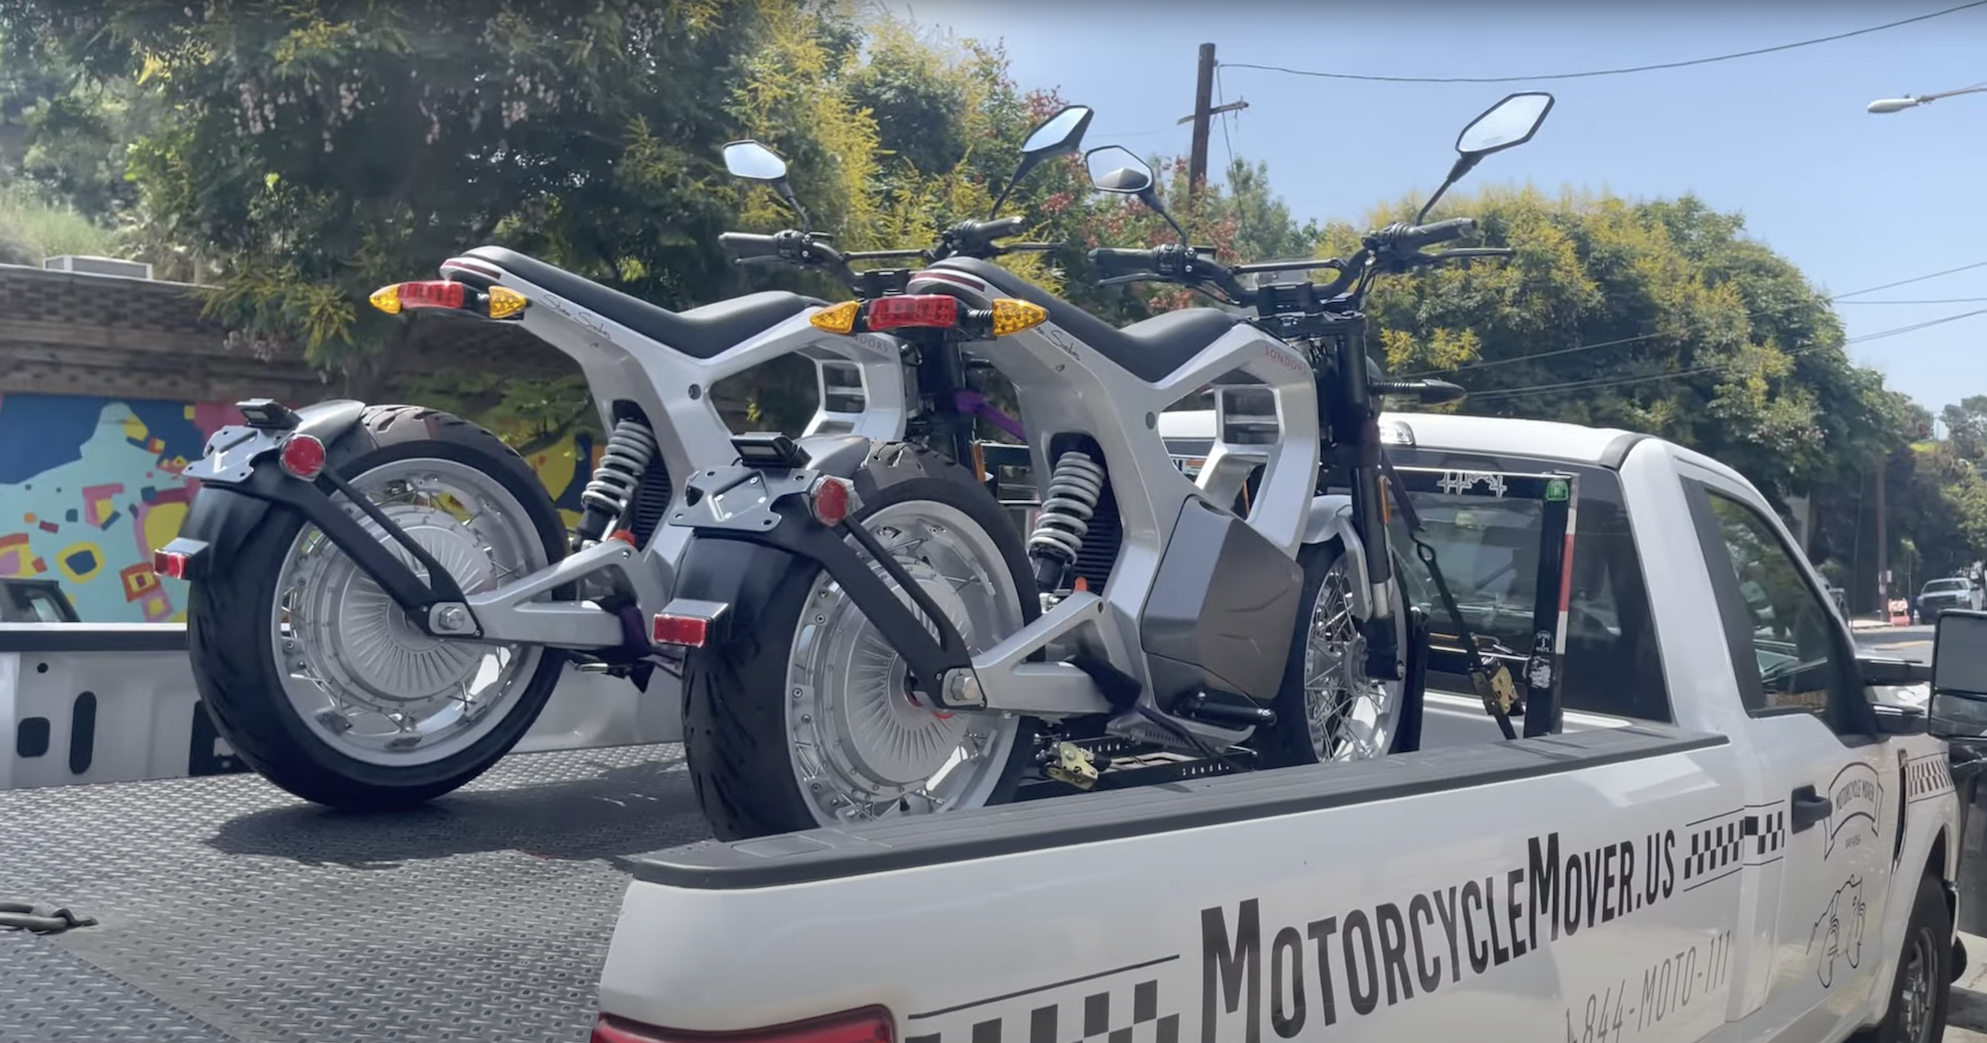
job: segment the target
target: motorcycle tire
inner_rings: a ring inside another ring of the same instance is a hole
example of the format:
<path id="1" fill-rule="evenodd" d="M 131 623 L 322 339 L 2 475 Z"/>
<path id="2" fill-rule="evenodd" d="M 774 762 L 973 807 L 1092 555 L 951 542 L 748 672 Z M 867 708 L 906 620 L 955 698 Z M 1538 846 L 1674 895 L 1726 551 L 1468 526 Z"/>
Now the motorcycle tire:
<path id="1" fill-rule="evenodd" d="M 689 651 L 683 669 L 683 722 L 687 764 L 699 802 L 719 839 L 729 841 L 838 824 L 802 788 L 803 752 L 793 733 L 801 690 L 792 683 L 801 651 L 803 613 L 821 613 L 825 575 L 816 563 L 794 557 L 758 603 L 733 605 L 737 629 L 721 644 Z M 849 524 L 868 523 L 873 532 L 882 526 L 871 521 L 895 509 L 916 512 L 938 506 L 982 531 L 1012 582 L 1021 626 L 1040 615 L 1039 599 L 1019 533 L 999 502 L 964 469 L 937 453 L 909 443 L 883 443 L 873 450 L 853 479 L 860 504 Z M 1034 752 L 1036 728 L 1029 718 L 1015 716 L 1016 734 L 1004 760 L 988 763 L 986 797 L 972 807 L 1009 802 Z M 815 710 L 816 729 L 828 726 L 830 709 Z M 842 704 L 854 704 L 861 695 L 852 685 L 843 694 Z M 817 705 L 829 708 L 832 694 L 822 689 Z M 993 642 L 967 635 L 977 651 Z M 812 640 L 826 644 L 832 638 L 817 631 Z M 917 715 L 935 713 L 910 704 Z"/>
<path id="2" fill-rule="evenodd" d="M 1310 707 L 1306 689 L 1308 639 L 1322 605 L 1320 596 L 1328 582 L 1348 575 L 1343 548 L 1338 538 L 1301 547 L 1297 559 L 1304 576 L 1298 617 L 1282 683 L 1272 707 L 1278 716 L 1258 750 L 1266 767 L 1280 767 L 1321 763 L 1329 759 L 1319 747 L 1319 740 L 1310 727 Z M 1351 759 L 1373 759 L 1398 750 L 1403 733 L 1401 715 L 1409 710 L 1404 704 L 1404 683 L 1396 681 L 1385 734 L 1377 749 Z M 1400 582 L 1402 562 L 1395 556 L 1395 578 L 1390 582 L 1399 612 L 1405 613 Z M 1401 641 L 1406 642 L 1405 615 L 1402 616 Z M 1349 599 L 1346 610 L 1350 618 Z"/>
<path id="3" fill-rule="evenodd" d="M 257 526 L 212 575 L 192 584 L 187 620 L 192 667 L 199 693 L 220 735 L 249 767 L 294 796 L 342 811 L 373 812 L 411 807 L 455 790 L 488 770 L 526 734 L 556 687 L 566 658 L 562 652 L 546 647 L 499 711 L 503 716 L 466 747 L 433 760 L 388 765 L 356 757 L 327 740 L 286 694 L 287 668 L 279 664 L 272 634 L 282 573 L 308 522 L 300 511 L 272 504 Z M 456 416 L 413 406 L 373 406 L 363 411 L 359 424 L 329 448 L 327 466 L 347 480 L 396 462 L 443 461 L 482 473 L 522 506 L 525 517 L 515 524 L 519 540 L 536 539 L 548 565 L 562 559 L 568 546 L 564 525 L 543 486 L 523 458 L 492 433 Z"/>

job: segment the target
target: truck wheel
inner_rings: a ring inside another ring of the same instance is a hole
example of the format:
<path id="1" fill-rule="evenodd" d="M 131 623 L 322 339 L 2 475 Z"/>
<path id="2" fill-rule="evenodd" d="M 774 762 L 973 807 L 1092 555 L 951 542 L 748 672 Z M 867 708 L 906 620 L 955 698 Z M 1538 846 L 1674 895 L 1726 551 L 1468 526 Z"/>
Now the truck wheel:
<path id="1" fill-rule="evenodd" d="M 719 839 L 734 840 L 895 815 L 946 812 L 1010 800 L 1036 744 L 1034 722 L 1017 715 L 993 712 L 935 712 L 912 701 L 904 662 L 818 565 L 796 558 L 723 645 L 689 651 L 684 668 L 684 735 L 688 768 L 701 804 Z M 922 448 L 893 443 L 877 448 L 854 481 L 862 504 L 852 520 L 873 531 L 946 614 L 975 653 L 1016 631 L 1039 614 L 1039 601 L 1019 535 L 996 499 L 959 467 Z"/>
<path id="2" fill-rule="evenodd" d="M 195 680 L 218 731 L 245 762 L 276 785 L 306 800 L 344 810 L 373 811 L 411 806 L 456 789 L 488 769 L 523 737 L 556 686 L 565 657 L 551 648 L 441 640 L 416 629 L 378 585 L 294 509 L 272 505 L 257 527 L 212 576 L 192 585 L 187 632 Z M 331 447 L 328 466 L 365 493 L 445 566 L 465 592 L 482 592 L 549 566 L 566 552 L 564 526 L 542 486 L 522 458 L 492 434 L 458 417 L 412 406 L 368 407 L 356 429 Z M 426 572 L 363 517 L 361 521 L 422 575 Z"/>
<path id="3" fill-rule="evenodd" d="M 1922 876 L 1906 931 L 1886 1013 L 1876 1027 L 1853 1038 L 1871 1043 L 1937 1043 L 1945 1031 L 1952 976 L 1953 926 L 1943 887 L 1933 875 Z"/>
<path id="4" fill-rule="evenodd" d="M 1401 682 L 1373 680 L 1364 673 L 1365 645 L 1358 632 L 1351 603 L 1352 575 L 1341 545 L 1336 539 L 1301 547 L 1297 558 L 1304 575 L 1297 630 L 1274 708 L 1278 718 L 1261 750 L 1269 767 L 1371 759 L 1391 753 L 1398 736 L 1402 697 Z M 1401 615 L 1401 642 L 1406 642 L 1405 615 Z M 1399 579 L 1392 584 L 1399 604 Z"/>

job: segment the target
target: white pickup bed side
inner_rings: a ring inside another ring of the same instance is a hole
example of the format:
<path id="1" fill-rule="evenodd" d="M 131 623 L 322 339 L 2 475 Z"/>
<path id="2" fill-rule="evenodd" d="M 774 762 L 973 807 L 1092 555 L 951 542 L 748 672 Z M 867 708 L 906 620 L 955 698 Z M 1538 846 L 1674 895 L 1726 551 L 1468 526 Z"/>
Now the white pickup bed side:
<path id="1" fill-rule="evenodd" d="M 1382 419 L 1408 423 L 1425 458 L 1472 454 L 1611 470 L 1644 577 L 1671 721 L 1594 727 L 1550 737 L 1423 750 L 1372 763 L 1264 772 L 857 828 L 695 846 L 639 858 L 601 983 L 601 1010 L 630 1022 L 679 1030 L 753 1029 L 883 1004 L 905 1043 L 1321 1039 L 1570 1041 L 1840 1039 L 1885 1009 L 1910 909 L 1928 875 L 1940 886 L 1954 878 L 1958 811 L 1943 743 L 1922 734 L 1881 734 L 1850 662 L 1812 693 L 1770 674 L 1768 645 L 1733 574 L 1741 552 L 1779 568 L 1787 615 L 1826 638 L 1836 665 L 1855 648 L 1812 570 L 1757 493 L 1728 467 L 1654 438 L 1554 424 L 1415 414 Z"/>

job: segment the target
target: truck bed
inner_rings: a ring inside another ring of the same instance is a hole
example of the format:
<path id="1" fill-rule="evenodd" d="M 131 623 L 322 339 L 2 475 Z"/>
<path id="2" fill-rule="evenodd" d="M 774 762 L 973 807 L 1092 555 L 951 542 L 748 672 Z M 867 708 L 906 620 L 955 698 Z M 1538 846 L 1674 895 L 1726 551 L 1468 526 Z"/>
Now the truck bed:
<path id="1" fill-rule="evenodd" d="M 165 1043 L 415 1040 L 584 1041 L 593 1021 L 600 969 L 627 882 L 621 860 L 708 836 L 674 744 L 513 755 L 476 783 L 423 809 L 381 817 L 342 816 L 298 801 L 252 774 L 0 792 L 0 899 L 67 908 L 100 924 L 44 937 L 0 929 L 0 1043 L 72 1043 L 133 1038 Z"/>

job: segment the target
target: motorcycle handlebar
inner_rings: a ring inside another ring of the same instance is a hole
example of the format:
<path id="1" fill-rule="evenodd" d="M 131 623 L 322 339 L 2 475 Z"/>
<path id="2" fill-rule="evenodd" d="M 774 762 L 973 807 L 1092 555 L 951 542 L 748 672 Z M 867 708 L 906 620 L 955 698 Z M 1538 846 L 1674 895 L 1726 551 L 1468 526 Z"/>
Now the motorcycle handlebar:
<path id="1" fill-rule="evenodd" d="M 777 257 L 779 253 L 776 237 L 771 235 L 729 232 L 724 232 L 719 235 L 720 246 L 735 260 L 766 257 Z"/>
<path id="2" fill-rule="evenodd" d="M 1027 220 L 1023 217 L 1016 216 L 982 221 L 973 221 L 963 222 L 954 229 L 961 238 L 983 242 L 1020 235 L 1027 227 Z"/>
<path id="3" fill-rule="evenodd" d="M 1430 245 L 1462 238 L 1473 234 L 1476 227 L 1475 218 L 1459 217 L 1425 225 L 1401 227 L 1390 235 L 1393 247 L 1402 251 L 1414 251 Z"/>

